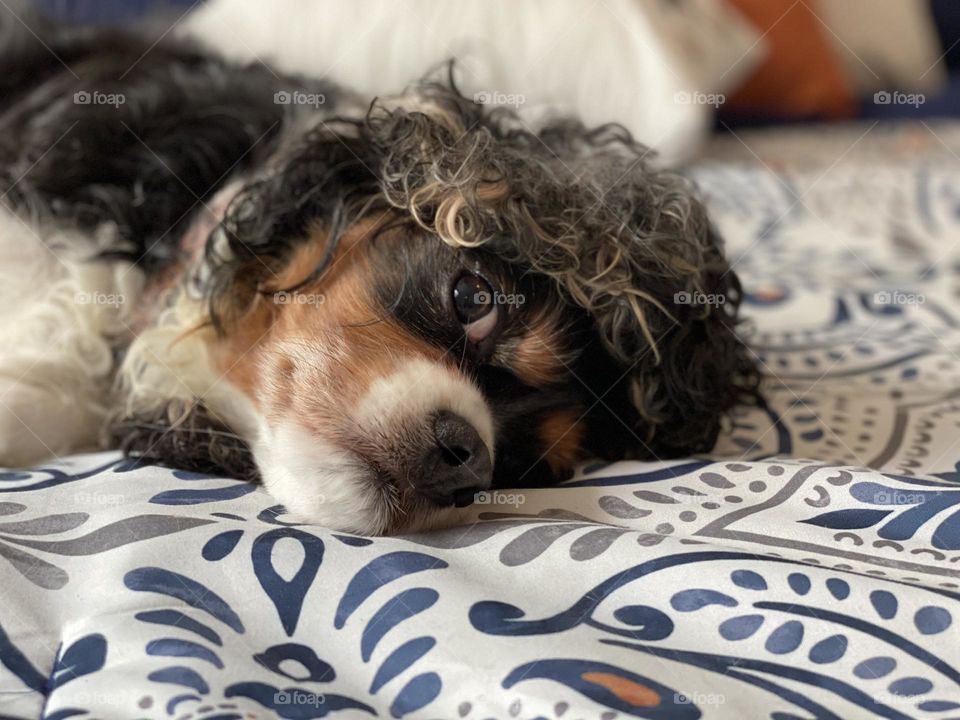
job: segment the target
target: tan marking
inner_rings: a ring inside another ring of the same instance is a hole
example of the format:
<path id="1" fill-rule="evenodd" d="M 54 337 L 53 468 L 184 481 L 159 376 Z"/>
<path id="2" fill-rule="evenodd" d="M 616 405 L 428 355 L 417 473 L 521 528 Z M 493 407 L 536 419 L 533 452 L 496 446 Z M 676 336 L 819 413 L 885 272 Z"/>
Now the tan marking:
<path id="1" fill-rule="evenodd" d="M 560 410 L 548 415 L 541 423 L 538 432 L 543 453 L 554 474 L 558 476 L 571 469 L 582 457 L 581 445 L 584 433 L 583 426 L 578 422 L 579 414 L 572 410 Z"/>
<path id="2" fill-rule="evenodd" d="M 373 381 L 390 373 L 404 358 L 419 357 L 439 362 L 443 353 L 401 327 L 370 295 L 374 284 L 365 246 L 377 221 L 368 221 L 349 229 L 340 241 L 328 268 L 321 276 L 294 292 L 268 291 L 258 293 L 242 320 L 232 325 L 227 336 L 213 347 L 217 367 L 267 413 L 299 412 L 308 427 L 331 428 L 362 395 Z M 281 282 L 272 287 L 289 287 L 312 275 L 322 255 L 326 242 L 324 233 L 316 227 L 306 247 L 295 252 L 288 265 L 278 273 Z"/>
<path id="3" fill-rule="evenodd" d="M 541 387 L 555 383 L 562 379 L 565 369 L 560 359 L 564 352 L 560 343 L 558 330 L 545 319 L 530 325 L 528 330 L 516 347 L 509 362 L 511 370 L 526 384 L 535 387 Z"/>

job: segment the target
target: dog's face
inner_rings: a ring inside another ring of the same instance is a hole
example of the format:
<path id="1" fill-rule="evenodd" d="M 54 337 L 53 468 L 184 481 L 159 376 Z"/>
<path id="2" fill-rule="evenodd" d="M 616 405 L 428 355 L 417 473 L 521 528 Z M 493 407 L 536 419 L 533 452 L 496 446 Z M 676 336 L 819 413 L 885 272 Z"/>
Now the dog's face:
<path id="1" fill-rule="evenodd" d="M 307 282 L 328 250 L 329 230 L 315 225 L 233 332 L 217 343 L 219 369 L 255 403 L 260 432 L 251 447 L 266 488 L 296 515 L 357 532 L 379 533 L 427 525 L 439 507 L 467 504 L 490 486 L 542 485 L 568 475 L 577 461 L 602 449 L 590 441 L 618 422 L 609 413 L 614 405 L 625 421 L 614 437 L 628 437 L 636 411 L 613 399 L 597 402 L 617 376 L 592 332 L 588 315 L 562 299 L 556 286 L 534 273 L 522 273 L 487 248 L 454 249 L 417 225 L 393 221 L 395 215 L 358 222 L 344 231 L 323 272 Z"/>
<path id="2" fill-rule="evenodd" d="M 562 479 L 584 457 L 668 457 L 711 448 L 725 413 L 750 388 L 752 365 L 734 331 L 740 289 L 686 181 L 647 166 L 642 149 L 619 127 L 588 130 L 573 122 L 559 122 L 533 134 L 508 112 L 485 110 L 446 87 L 427 86 L 400 100 L 376 104 L 364 118 L 329 120 L 277 152 L 234 198 L 207 244 L 200 288 L 206 296 L 211 355 L 217 368 L 248 401 L 255 419 L 241 435 L 267 488 L 294 514 L 336 528 L 371 534 L 427 527 L 441 507 L 464 504 L 489 487 L 544 485 Z M 190 440 L 150 445 L 167 462 L 184 466 Z M 722 298 L 712 305 L 686 303 L 690 296 Z M 203 435 L 205 457 L 214 449 Z"/>

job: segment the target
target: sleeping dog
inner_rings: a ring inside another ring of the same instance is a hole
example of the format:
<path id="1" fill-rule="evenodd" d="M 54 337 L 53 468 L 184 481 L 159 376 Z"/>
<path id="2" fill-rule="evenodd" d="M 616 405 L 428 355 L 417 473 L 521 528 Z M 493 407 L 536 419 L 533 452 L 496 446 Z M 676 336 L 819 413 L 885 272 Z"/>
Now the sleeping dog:
<path id="1" fill-rule="evenodd" d="M 239 66 L 182 41 L 149 42 L 133 33 L 61 27 L 5 15 L 0 30 L 0 231 L 5 273 L 0 360 L 0 465 L 21 465 L 100 445 L 180 468 L 258 480 L 295 516 L 332 527 L 372 535 L 435 525 L 440 507 L 465 504 L 488 487 L 538 486 L 563 480 L 583 458 L 663 458 L 710 450 L 728 410 L 755 389 L 754 366 L 735 332 L 741 291 L 701 205 L 684 178 L 651 165 L 647 150 L 616 125 L 588 128 L 569 118 L 529 128 L 511 111 L 482 106 L 460 95 L 451 80 L 424 82 L 396 96 L 364 101 L 323 81 L 281 75 L 263 65 Z"/>

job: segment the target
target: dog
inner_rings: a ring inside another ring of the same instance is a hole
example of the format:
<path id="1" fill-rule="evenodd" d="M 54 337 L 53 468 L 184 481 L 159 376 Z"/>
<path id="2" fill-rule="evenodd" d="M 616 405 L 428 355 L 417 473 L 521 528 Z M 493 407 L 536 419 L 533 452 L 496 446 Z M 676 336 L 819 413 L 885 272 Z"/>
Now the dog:
<path id="1" fill-rule="evenodd" d="M 130 456 L 179 468 L 258 481 L 294 516 L 343 531 L 388 535 L 437 525 L 445 507 L 465 505 L 488 488 L 547 485 L 561 481 L 585 458 L 667 458 L 711 450 L 728 410 L 754 393 L 757 373 L 737 329 L 741 288 L 690 182 L 653 164 L 648 150 L 616 124 L 590 128 L 566 117 L 530 129 L 510 110 L 480 105 L 460 95 L 452 78 L 430 77 L 395 96 L 366 100 L 325 81 L 281 74 L 262 64 L 237 65 L 188 42 L 118 30 L 58 26 L 34 17 L 25 23 L 7 15 L 0 27 L 0 229 L 6 294 L 0 357 L 0 464 L 16 467 L 95 447 L 120 447 Z"/>

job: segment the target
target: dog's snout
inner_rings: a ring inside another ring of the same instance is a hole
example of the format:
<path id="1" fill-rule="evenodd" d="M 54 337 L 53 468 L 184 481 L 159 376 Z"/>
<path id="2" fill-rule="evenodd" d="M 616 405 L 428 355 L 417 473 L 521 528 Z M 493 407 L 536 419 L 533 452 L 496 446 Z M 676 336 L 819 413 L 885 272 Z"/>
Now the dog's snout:
<path id="1" fill-rule="evenodd" d="M 472 503 L 474 494 L 490 487 L 492 472 L 490 453 L 476 429 L 465 418 L 450 412 L 439 412 L 435 418 L 433 425 L 433 445 L 424 454 L 419 478 L 415 483 L 418 491 L 438 504 L 464 506 Z"/>

